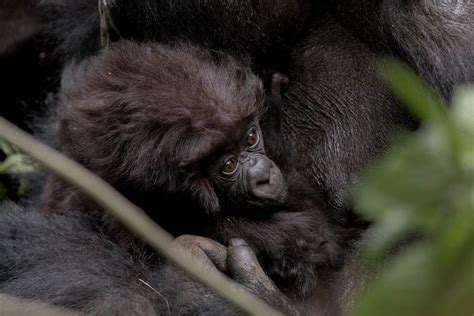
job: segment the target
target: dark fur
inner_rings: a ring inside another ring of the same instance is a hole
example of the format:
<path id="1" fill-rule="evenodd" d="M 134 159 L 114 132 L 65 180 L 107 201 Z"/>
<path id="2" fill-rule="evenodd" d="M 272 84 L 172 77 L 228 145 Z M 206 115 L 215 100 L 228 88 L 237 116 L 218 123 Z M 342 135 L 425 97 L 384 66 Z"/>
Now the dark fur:
<path id="1" fill-rule="evenodd" d="M 400 129 L 417 127 L 417 123 L 399 106 L 397 101 L 376 75 L 374 63 L 381 56 L 395 56 L 407 62 L 445 98 L 450 98 L 454 87 L 460 84 L 474 81 L 473 51 L 474 29 L 472 1 L 423 2 L 414 1 L 348 1 L 331 0 L 309 5 L 302 1 L 280 1 L 275 11 L 263 9 L 274 6 L 273 1 L 266 1 L 262 6 L 244 5 L 242 0 L 234 7 L 225 1 L 201 6 L 197 15 L 196 8 L 184 5 L 171 8 L 171 2 L 162 1 L 158 11 L 158 2 L 145 1 L 141 7 L 130 1 L 113 10 L 118 23 L 143 23 L 142 28 L 130 29 L 127 37 L 136 37 L 142 40 L 172 41 L 181 37 L 242 56 L 255 51 L 259 57 L 250 56 L 257 68 L 286 69 L 281 64 L 288 64 L 290 83 L 284 108 L 285 131 L 289 134 L 287 139 L 298 148 L 296 156 L 302 156 L 302 161 L 295 163 L 309 179 L 327 195 L 333 207 L 342 209 L 348 187 L 356 181 L 355 177 L 369 162 L 383 153 L 391 142 L 392 135 Z M 98 46 L 81 44 L 82 39 L 93 38 L 97 41 L 98 28 L 83 24 L 73 29 L 79 36 L 70 36 L 65 31 L 60 42 L 64 45 L 61 51 L 68 56 L 78 57 L 83 49 Z M 289 62 L 284 58 L 275 60 L 272 56 L 275 51 L 266 48 L 281 45 L 291 45 Z M 74 15 L 75 7 L 71 4 L 58 7 L 68 14 L 60 14 L 62 24 L 79 20 Z M 203 28 L 215 26 L 208 21 L 209 17 L 224 18 L 217 31 L 199 32 L 194 23 L 199 23 Z M 278 28 L 270 28 L 276 23 L 270 23 L 286 5 L 296 9 L 286 11 L 288 17 L 278 20 Z M 252 38 L 252 34 L 264 36 L 250 45 L 245 39 Z M 54 1 L 44 1 L 45 8 L 58 8 Z M 280 41 L 288 31 L 296 41 Z M 267 137 L 271 152 L 277 151 L 272 148 L 278 141 Z M 244 23 L 247 18 L 256 23 L 250 23 L 262 32 L 258 32 Z M 90 5 L 89 16 L 97 16 L 97 9 Z M 284 23 L 296 19 L 305 27 L 295 27 L 293 23 Z M 354 139 L 367 139 L 363 143 Z M 62 30 L 60 25 L 55 30 Z"/>
<path id="2" fill-rule="evenodd" d="M 135 1 L 117 0 L 111 6 L 111 14 L 122 38 L 143 41 L 173 42 L 185 40 L 204 45 L 212 49 L 223 50 L 235 56 L 250 56 L 255 66 L 261 69 L 266 65 L 286 64 L 288 51 L 291 45 L 308 21 L 313 5 L 307 0 L 277 1 L 273 0 L 256 2 L 249 0 L 227 1 L 191 1 L 155 0 Z M 69 1 L 42 0 L 42 9 L 54 22 L 50 27 L 50 33 L 58 40 L 60 53 L 65 55 L 67 61 L 72 57 L 83 58 L 100 48 L 99 35 L 99 15 L 96 0 Z"/>
<path id="3" fill-rule="evenodd" d="M 212 314 L 221 315 L 230 311 L 229 307 L 203 287 L 199 287 L 188 279 L 184 279 L 172 269 L 160 263 L 160 259 L 139 247 L 135 248 L 133 256 L 119 244 L 102 231 L 102 227 L 94 220 L 80 212 L 70 212 L 66 215 L 52 214 L 45 214 L 32 207 L 20 207 L 12 203 L 3 203 L 0 215 L 0 248 L 2 255 L 0 259 L 0 292 L 15 295 L 25 298 L 38 299 L 48 303 L 72 308 L 96 315 L 167 315 L 198 314 L 212 309 Z M 198 300 L 190 300 L 189 297 L 202 297 Z"/>
<path id="4" fill-rule="evenodd" d="M 375 53 L 392 55 L 405 61 L 419 73 L 442 97 L 449 99 L 455 87 L 462 84 L 474 82 L 474 65 L 471 61 L 474 57 L 474 4 L 472 0 L 441 1 L 386 0 L 380 1 L 362 0 L 364 1 L 351 0 L 349 1 L 335 1 L 336 5 L 333 9 L 333 13 L 337 20 L 354 34 Z"/>
<path id="5" fill-rule="evenodd" d="M 332 0 L 310 17 L 296 13 L 304 23 L 311 22 L 310 27 L 303 27 L 296 31 L 292 24 L 282 24 L 275 29 L 264 22 L 273 19 L 272 10 L 261 12 L 253 3 L 243 6 L 221 6 L 227 1 L 213 2 L 201 7 L 209 14 L 195 15 L 195 9 L 181 8 L 175 11 L 166 6 L 155 21 L 157 11 L 144 9 L 132 1 L 124 4 L 126 16 L 122 23 L 133 23 L 135 33 L 128 36 L 146 39 L 174 41 L 174 35 L 165 38 L 160 22 L 169 30 L 192 41 L 230 50 L 235 54 L 250 55 L 257 68 L 285 69 L 288 62 L 283 58 L 273 58 L 271 47 L 290 47 L 289 71 L 290 85 L 284 99 L 283 120 L 284 142 L 268 133 L 265 138 L 272 152 L 281 152 L 280 147 L 290 144 L 296 149 L 291 161 L 305 176 L 327 205 L 325 213 L 341 227 L 358 227 L 357 219 L 344 201 L 350 186 L 357 182 L 357 174 L 387 149 L 398 129 L 417 128 L 417 123 L 399 106 L 397 101 L 377 78 L 373 64 L 377 57 L 388 55 L 398 57 L 407 62 L 442 95 L 449 99 L 455 85 L 473 81 L 473 1 L 418 1 L 414 0 L 346 1 Z M 98 51 L 98 15 L 95 1 L 67 1 L 63 6 L 51 0 L 44 8 L 52 8 L 53 29 L 61 45 L 59 51 L 68 62 L 73 57 L 79 59 Z M 334 315 L 333 305 L 347 304 L 347 293 L 354 288 L 351 275 L 344 272 L 340 274 L 328 288 L 320 287 L 312 300 L 302 302 L 313 305 L 313 313 Z M 170 304 L 182 307 L 192 304 L 200 305 L 200 312 L 208 312 L 221 305 L 207 303 L 211 297 L 193 284 L 191 292 L 181 289 L 182 295 Z M 117 278 L 124 272 L 100 265 L 98 260 L 97 266 Z M 274 40 L 284 34 L 298 34 L 294 42 Z M 171 285 L 190 285 L 182 281 L 171 283 L 163 281 L 157 286 L 165 289 Z M 209 17 L 226 17 L 218 27 L 209 22 Z M 34 284 L 35 275 L 23 280 L 23 289 Z M 191 217 L 190 224 L 182 223 L 182 230 L 199 227 Z M 158 27 L 140 29 L 133 21 L 138 21 Z M 67 284 L 70 276 L 55 279 L 57 284 Z M 195 31 L 195 23 L 209 31 L 205 34 Z M 243 22 L 247 20 L 264 21 L 251 27 Z M 256 35 L 260 38 L 249 44 L 246 39 Z"/>
<path id="6" fill-rule="evenodd" d="M 218 188 L 207 173 L 209 163 L 212 167 L 216 149 L 223 145 L 233 144 L 235 138 L 239 139 L 248 130 L 249 118 L 256 117 L 263 104 L 262 83 L 250 70 L 231 58 L 220 55 L 213 56 L 204 50 L 187 45 L 178 45 L 172 48 L 161 45 L 141 45 L 124 41 L 79 66 L 70 88 L 64 87 L 58 116 L 60 145 L 63 151 L 118 188 L 129 198 L 147 211 L 149 215 L 175 235 L 192 234 L 210 237 L 226 245 L 231 238 L 243 238 L 251 245 L 268 273 L 289 295 L 303 298 L 314 292 L 317 280 L 328 281 L 332 271 L 340 268 L 344 255 L 348 250 L 348 240 L 355 237 L 353 230 L 331 225 L 327 214 L 323 213 L 324 204 L 300 176 L 293 172 L 285 174 L 288 185 L 288 201 L 278 213 L 260 219 L 229 214 L 226 209 L 214 215 L 205 212 Z M 45 198 L 47 210 L 68 210 L 78 206 L 84 212 L 102 216 L 103 212 L 87 201 L 74 189 L 52 178 Z M 183 217 L 192 222 L 191 226 L 183 224 Z M 201 157 L 200 164 L 194 165 L 195 156 Z M 258 209 L 250 209 L 246 214 L 257 214 Z M 190 158 L 194 164 L 187 165 Z"/>
<path id="7" fill-rule="evenodd" d="M 68 86 L 63 87 L 58 115 L 60 147 L 66 153 L 117 187 L 167 229 L 177 235 L 187 233 L 210 237 L 226 245 L 231 238 L 243 238 L 251 245 L 269 276 L 293 299 L 302 299 L 315 293 L 316 287 L 327 289 L 335 271 L 339 270 L 355 232 L 332 224 L 324 212 L 324 203 L 296 173 L 286 173 L 289 200 L 278 213 L 258 219 L 226 214 L 224 210 L 218 214 L 208 214 L 191 193 L 213 189 L 205 175 L 183 174 L 181 167 L 193 156 L 210 155 L 218 144 L 246 132 L 249 117 L 257 116 L 263 102 L 262 83 L 248 68 L 222 54 L 213 54 L 189 45 L 171 47 L 123 42 L 78 66 Z M 7 210 L 1 223 L 10 227 L 2 238 L 6 256 L 0 261 L 2 292 L 95 313 L 118 311 L 128 314 L 151 314 L 171 308 L 177 314 L 200 311 L 219 314 L 228 306 L 210 294 L 209 307 L 206 301 L 184 306 L 173 299 L 199 296 L 208 291 L 187 280 L 181 280 L 155 255 L 140 242 L 125 233 L 108 219 L 103 220 L 103 211 L 87 200 L 75 189 L 52 177 L 45 195 L 45 207 L 50 216 L 19 210 L 18 219 Z M 144 279 L 167 298 L 155 297 L 152 290 L 143 286 L 137 279 Z M 125 305 L 110 306 L 119 296 L 134 293 Z M 23 250 L 17 258 L 10 253 L 10 243 Z M 60 257 L 68 247 L 78 250 L 72 256 Z M 33 245 L 28 247 L 15 239 L 23 240 L 34 239 Z M 26 232 L 17 228 L 23 221 Z M 199 171 L 206 170 L 204 166 L 193 166 Z M 51 252 L 44 247 L 48 244 L 55 249 Z M 183 224 L 183 217 L 190 221 L 190 225 Z"/>
<path id="8" fill-rule="evenodd" d="M 51 57 L 48 53 L 48 47 L 43 41 L 42 33 L 44 22 L 41 15 L 32 0 L 2 0 L 0 4 L 0 79 L 2 83 L 2 105 L 0 109 L 0 115 L 8 119 L 23 128 L 31 131 L 31 120 L 42 111 L 45 97 L 58 82 L 52 78 L 55 70 L 53 66 Z"/>
<path id="9" fill-rule="evenodd" d="M 337 217 L 341 219 L 351 218 L 345 214 L 348 189 L 358 182 L 357 175 L 372 161 L 384 153 L 401 129 L 415 129 L 419 125 L 398 103 L 389 90 L 377 76 L 375 64 L 378 57 L 390 55 L 398 57 L 407 62 L 443 96 L 449 99 L 455 87 L 467 82 L 474 82 L 473 51 L 474 25 L 472 12 L 474 5 L 471 1 L 454 1 L 443 5 L 423 4 L 413 1 L 357 1 L 347 4 L 334 0 L 337 6 L 314 21 L 300 42 L 294 47 L 290 61 L 290 84 L 284 99 L 283 116 L 287 142 L 294 145 L 300 159 L 296 164 L 301 172 L 305 173 L 314 186 L 322 190 Z"/>

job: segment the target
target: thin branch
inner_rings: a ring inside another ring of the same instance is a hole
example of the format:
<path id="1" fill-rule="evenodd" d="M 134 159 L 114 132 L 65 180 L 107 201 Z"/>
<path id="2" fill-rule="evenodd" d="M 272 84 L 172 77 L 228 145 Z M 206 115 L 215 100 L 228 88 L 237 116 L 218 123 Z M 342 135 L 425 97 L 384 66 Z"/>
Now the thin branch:
<path id="1" fill-rule="evenodd" d="M 230 279 L 221 273 L 212 273 L 195 262 L 193 258 L 178 247 L 172 245 L 173 237 L 148 217 L 146 213 L 127 199 L 102 179 L 72 160 L 43 144 L 2 117 L 0 117 L 0 137 L 19 148 L 23 152 L 29 155 L 55 174 L 76 187 L 91 198 L 99 205 L 115 217 L 132 232 L 141 238 L 177 266 L 185 271 L 196 280 L 204 284 L 243 312 L 253 315 L 282 315 L 260 299 L 252 295 L 238 286 Z"/>
<path id="2" fill-rule="evenodd" d="M 82 313 L 75 311 L 68 310 L 63 308 L 48 305 L 37 301 L 31 300 L 27 300 L 0 294 L 0 315 L 5 316 L 11 315 L 12 316 L 78 316 L 85 316 Z"/>

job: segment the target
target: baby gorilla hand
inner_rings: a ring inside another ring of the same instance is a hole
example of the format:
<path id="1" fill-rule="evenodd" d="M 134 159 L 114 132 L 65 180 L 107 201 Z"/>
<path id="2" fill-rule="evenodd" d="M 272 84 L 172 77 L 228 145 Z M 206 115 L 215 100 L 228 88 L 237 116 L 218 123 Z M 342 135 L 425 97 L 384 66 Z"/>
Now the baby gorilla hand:
<path id="1" fill-rule="evenodd" d="M 230 240 L 228 249 L 227 262 L 229 273 L 233 280 L 241 285 L 253 294 L 264 300 L 273 307 L 288 315 L 299 315 L 298 311 L 293 305 L 288 297 L 279 290 L 271 279 L 268 277 L 259 263 L 255 254 L 248 244 L 242 239 L 235 238 Z"/>
<path id="2" fill-rule="evenodd" d="M 228 248 L 210 239 L 198 236 L 184 235 L 177 238 L 174 242 L 181 246 L 201 264 L 212 271 L 220 271 L 230 276 L 236 282 L 248 291 L 264 300 L 274 307 L 289 315 L 298 315 L 297 311 L 295 310 L 287 297 L 278 289 L 270 278 L 266 274 L 260 265 L 253 251 L 243 239 L 234 239 L 230 240 Z"/>
<path id="3" fill-rule="evenodd" d="M 183 235 L 176 238 L 173 243 L 182 247 L 187 253 L 195 258 L 195 260 L 205 267 L 212 271 L 220 271 L 227 274 L 228 269 L 227 266 L 227 248 L 219 243 L 208 238 L 192 235 Z"/>

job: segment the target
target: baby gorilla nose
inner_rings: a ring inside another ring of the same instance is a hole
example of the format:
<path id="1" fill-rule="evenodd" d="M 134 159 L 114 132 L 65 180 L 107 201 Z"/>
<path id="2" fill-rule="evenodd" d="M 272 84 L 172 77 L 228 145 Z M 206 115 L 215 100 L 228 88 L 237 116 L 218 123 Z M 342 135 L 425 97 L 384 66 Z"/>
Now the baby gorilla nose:
<path id="1" fill-rule="evenodd" d="M 270 184 L 270 178 L 271 178 L 270 174 L 271 166 L 269 166 L 268 162 L 264 162 L 260 164 L 266 164 L 261 168 L 261 172 L 257 172 L 255 175 L 255 185 L 258 186 L 269 184 Z"/>
<path id="2" fill-rule="evenodd" d="M 256 156 L 253 164 L 249 165 L 248 170 L 248 179 L 250 186 L 250 193 L 258 200 L 262 200 L 266 202 L 274 203 L 278 204 L 284 202 L 286 195 L 286 187 L 280 170 L 272 160 L 263 155 Z"/>

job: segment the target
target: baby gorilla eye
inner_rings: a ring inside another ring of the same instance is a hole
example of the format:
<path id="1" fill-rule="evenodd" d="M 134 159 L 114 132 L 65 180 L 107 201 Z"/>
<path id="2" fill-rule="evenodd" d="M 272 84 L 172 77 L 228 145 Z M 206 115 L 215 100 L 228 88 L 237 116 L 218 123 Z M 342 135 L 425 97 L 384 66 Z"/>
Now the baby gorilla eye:
<path id="1" fill-rule="evenodd" d="M 225 161 L 223 166 L 221 170 L 222 173 L 226 175 L 231 175 L 235 173 L 237 169 L 238 164 L 238 160 L 234 157 L 230 157 L 232 158 L 229 158 Z"/>
<path id="2" fill-rule="evenodd" d="M 260 139 L 259 134 L 256 128 L 251 128 L 247 134 L 247 136 L 246 143 L 249 148 L 255 147 L 259 142 Z"/>

